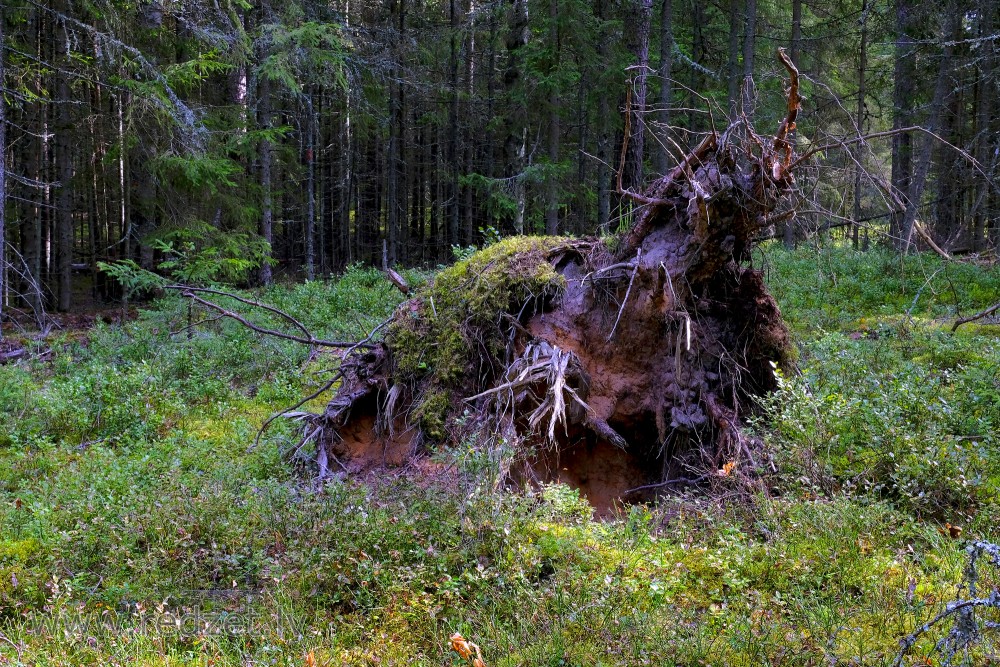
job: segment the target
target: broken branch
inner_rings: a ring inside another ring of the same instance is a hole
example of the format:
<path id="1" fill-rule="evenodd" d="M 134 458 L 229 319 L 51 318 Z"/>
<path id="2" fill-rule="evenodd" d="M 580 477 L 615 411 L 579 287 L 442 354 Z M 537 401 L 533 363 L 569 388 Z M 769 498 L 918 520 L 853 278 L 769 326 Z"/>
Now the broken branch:
<path id="1" fill-rule="evenodd" d="M 203 306 L 219 313 L 224 316 L 234 320 L 255 332 L 312 346 L 336 348 L 374 347 L 370 344 L 347 341 L 330 341 L 316 338 L 306 330 L 307 337 L 298 336 L 273 329 L 257 326 L 238 313 L 226 309 L 219 305 L 196 296 L 195 289 L 182 288 L 182 295 Z"/>
<path id="2" fill-rule="evenodd" d="M 975 314 L 968 317 L 957 319 L 950 331 L 955 332 L 961 325 L 988 317 L 996 312 L 1000 311 L 1000 302 L 992 306 Z"/>

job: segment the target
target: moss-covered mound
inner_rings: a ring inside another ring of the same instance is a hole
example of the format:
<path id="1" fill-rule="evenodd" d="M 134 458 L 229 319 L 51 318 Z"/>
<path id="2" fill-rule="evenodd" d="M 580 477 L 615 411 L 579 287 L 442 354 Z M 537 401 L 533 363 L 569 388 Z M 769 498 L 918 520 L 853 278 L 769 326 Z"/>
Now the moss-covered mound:
<path id="1" fill-rule="evenodd" d="M 442 271 L 410 301 L 403 305 L 387 332 L 386 343 L 392 353 L 391 362 L 393 383 L 406 387 L 412 401 L 411 417 L 429 438 L 443 439 L 447 419 L 464 398 L 489 385 L 506 368 L 511 344 L 510 331 L 553 301 L 566 286 L 565 278 L 556 271 L 551 258 L 574 247 L 575 241 L 560 237 L 513 237 L 501 241 Z"/>

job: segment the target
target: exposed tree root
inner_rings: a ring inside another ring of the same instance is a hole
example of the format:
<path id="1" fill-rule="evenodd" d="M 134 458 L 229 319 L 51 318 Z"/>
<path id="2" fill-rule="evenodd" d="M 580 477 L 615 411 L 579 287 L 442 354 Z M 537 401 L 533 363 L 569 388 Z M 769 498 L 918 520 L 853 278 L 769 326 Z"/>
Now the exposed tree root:
<path id="1" fill-rule="evenodd" d="M 343 363 L 343 379 L 324 413 L 306 417 L 307 435 L 315 441 L 324 474 L 334 457 L 350 470 L 406 461 L 426 439 L 444 441 L 454 436 L 452 419 L 469 410 L 475 425 L 517 438 L 521 479 L 564 480 L 577 486 L 598 505 L 630 493 L 639 498 L 671 486 L 701 482 L 753 457 L 740 426 L 757 396 L 776 388 L 775 368 L 789 361 L 790 341 L 776 303 L 767 291 L 760 272 L 749 267 L 750 252 L 792 184 L 793 155 L 787 140 L 799 107 L 797 71 L 781 53 L 791 77 L 787 115 L 773 139 L 759 138 L 743 126 L 707 136 L 680 165 L 634 198 L 644 204 L 632 229 L 615 241 L 530 238 L 508 239 L 445 271 L 395 312 L 383 344 L 353 351 Z"/>

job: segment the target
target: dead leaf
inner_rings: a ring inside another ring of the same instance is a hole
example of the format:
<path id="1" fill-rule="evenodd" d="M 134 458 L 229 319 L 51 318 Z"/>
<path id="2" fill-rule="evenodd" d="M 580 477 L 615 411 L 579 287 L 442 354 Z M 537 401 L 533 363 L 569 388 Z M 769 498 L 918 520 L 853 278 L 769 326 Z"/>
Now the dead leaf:
<path id="1" fill-rule="evenodd" d="M 944 527 L 939 527 L 938 530 L 942 535 L 954 539 L 958 539 L 962 534 L 963 530 L 960 526 L 956 526 L 946 522 Z"/>
<path id="2" fill-rule="evenodd" d="M 463 659 L 467 659 L 471 657 L 473 652 L 469 642 L 459 633 L 455 633 L 450 637 L 451 648 L 460 655 Z"/>

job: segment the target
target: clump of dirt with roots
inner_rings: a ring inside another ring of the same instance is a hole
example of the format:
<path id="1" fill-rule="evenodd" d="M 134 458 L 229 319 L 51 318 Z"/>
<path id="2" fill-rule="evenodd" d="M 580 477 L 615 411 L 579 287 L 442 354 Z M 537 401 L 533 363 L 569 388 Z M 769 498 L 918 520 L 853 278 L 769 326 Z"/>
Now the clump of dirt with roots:
<path id="1" fill-rule="evenodd" d="M 777 388 L 776 370 L 788 362 L 792 344 L 776 303 L 765 287 L 761 272 L 749 266 L 751 248 L 779 217 L 786 217 L 793 154 L 788 140 L 799 106 L 797 71 L 781 52 L 789 76 L 788 113 L 774 137 L 761 138 L 744 122 L 707 135 L 672 171 L 655 181 L 643 194 L 624 192 L 642 207 L 631 230 L 610 240 L 533 237 L 508 238 L 445 270 L 400 306 L 384 327 L 384 340 L 351 350 L 342 361 L 339 387 L 322 414 L 297 414 L 315 447 L 322 476 L 339 469 L 354 471 L 404 464 L 425 450 L 428 443 L 462 438 L 471 427 L 514 449 L 506 477 L 509 483 L 565 482 L 577 488 L 600 510 L 623 501 L 650 499 L 659 489 L 704 481 L 754 457 L 754 445 L 740 428 L 758 396 Z"/>

